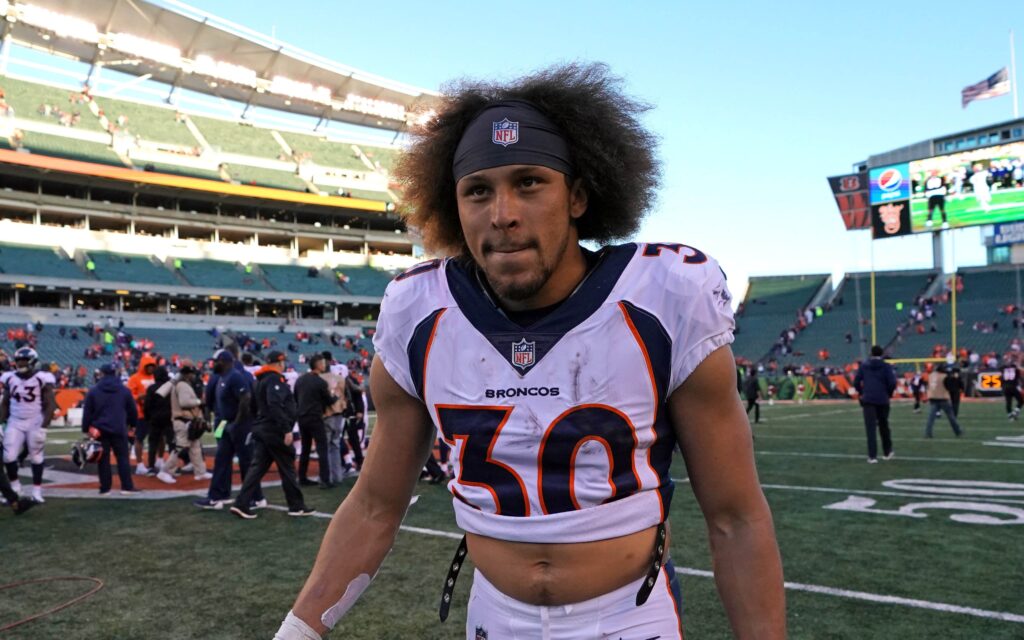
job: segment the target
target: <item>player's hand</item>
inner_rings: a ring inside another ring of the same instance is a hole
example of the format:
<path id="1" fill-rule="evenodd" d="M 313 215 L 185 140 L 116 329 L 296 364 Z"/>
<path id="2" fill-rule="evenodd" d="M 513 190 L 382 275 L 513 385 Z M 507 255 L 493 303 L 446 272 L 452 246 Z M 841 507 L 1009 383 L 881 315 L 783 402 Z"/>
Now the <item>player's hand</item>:
<path id="1" fill-rule="evenodd" d="M 291 446 L 292 445 L 294 440 L 293 435 L 292 433 L 287 433 L 284 438 L 284 441 L 287 446 Z"/>

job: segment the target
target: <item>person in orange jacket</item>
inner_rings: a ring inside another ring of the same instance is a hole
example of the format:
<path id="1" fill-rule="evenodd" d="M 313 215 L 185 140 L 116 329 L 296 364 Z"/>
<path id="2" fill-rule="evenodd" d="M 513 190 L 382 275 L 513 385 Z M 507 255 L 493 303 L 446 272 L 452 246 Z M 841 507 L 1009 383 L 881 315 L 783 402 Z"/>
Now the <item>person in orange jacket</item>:
<path id="1" fill-rule="evenodd" d="M 138 425 L 136 429 L 134 444 L 135 457 L 138 462 L 135 474 L 144 475 L 150 471 L 144 463 L 143 450 L 143 443 L 148 434 L 148 423 L 145 418 L 143 405 L 147 388 L 154 383 L 154 373 L 157 363 L 155 358 L 147 352 L 141 356 L 138 370 L 128 379 L 127 386 L 136 402 L 138 414 Z"/>

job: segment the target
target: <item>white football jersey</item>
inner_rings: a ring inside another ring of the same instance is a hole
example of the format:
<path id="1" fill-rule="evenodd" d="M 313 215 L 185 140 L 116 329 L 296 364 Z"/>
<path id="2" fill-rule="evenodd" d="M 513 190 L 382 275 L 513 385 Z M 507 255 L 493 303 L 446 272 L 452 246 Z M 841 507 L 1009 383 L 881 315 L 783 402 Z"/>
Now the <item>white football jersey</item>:
<path id="1" fill-rule="evenodd" d="M 408 393 L 422 401 L 452 451 L 456 478 L 449 483 L 458 524 L 466 531 L 504 540 L 544 543 L 592 541 L 626 535 L 657 524 L 666 518 L 673 489 L 669 471 L 676 442 L 667 410 L 667 399 L 711 352 L 733 341 L 733 317 L 724 274 L 712 258 L 683 244 L 628 244 L 602 249 L 592 270 L 572 295 L 556 309 L 527 328 L 512 322 L 488 296 L 475 267 L 453 259 L 425 262 L 397 277 L 386 290 L 374 340 L 376 351 L 390 375 Z"/>
<path id="2" fill-rule="evenodd" d="M 27 378 L 23 378 L 15 372 L 6 372 L 1 380 L 10 399 L 10 415 L 12 419 L 21 420 L 32 420 L 43 417 L 43 389 L 45 385 L 55 386 L 56 382 L 54 377 L 50 372 L 37 371 Z"/>

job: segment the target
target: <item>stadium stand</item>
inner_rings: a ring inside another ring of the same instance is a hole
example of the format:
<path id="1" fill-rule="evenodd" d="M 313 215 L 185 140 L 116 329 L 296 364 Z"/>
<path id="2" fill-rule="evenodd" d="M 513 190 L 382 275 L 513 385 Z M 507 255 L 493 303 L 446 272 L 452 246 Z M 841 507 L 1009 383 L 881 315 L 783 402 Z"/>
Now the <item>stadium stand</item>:
<path id="1" fill-rule="evenodd" d="M 59 136 L 31 131 L 24 131 L 22 146 L 35 153 L 81 161 L 107 164 L 124 167 L 125 165 L 116 153 L 108 146 L 100 143 L 82 140 L 70 137 Z"/>
<path id="2" fill-rule="evenodd" d="M 173 274 L 163 266 L 155 263 L 151 256 L 127 255 L 101 251 L 89 251 L 82 257 L 86 265 L 91 258 L 94 268 L 92 272 L 97 279 L 118 282 L 128 282 L 150 284 L 179 285 Z"/>
<path id="3" fill-rule="evenodd" d="M 4 93 L 4 98 L 14 111 L 16 117 L 53 124 L 60 124 L 60 113 L 80 114 L 74 127 L 91 131 L 105 131 L 99 121 L 90 111 L 88 104 L 81 102 L 72 103 L 71 98 L 81 94 L 71 90 L 22 80 L 6 76 L 0 78 L 0 86 Z M 47 112 L 43 106 L 48 105 L 52 108 Z"/>
<path id="4" fill-rule="evenodd" d="M 343 293 L 337 282 L 333 272 L 329 269 L 322 272 L 314 267 L 306 267 L 294 265 L 271 265 L 261 264 L 259 267 L 264 277 L 271 286 L 279 291 L 335 295 Z"/>
<path id="5" fill-rule="evenodd" d="M 346 266 L 335 269 L 344 288 L 353 295 L 374 296 L 378 297 L 383 296 L 385 290 L 393 275 L 370 267 L 360 267 Z"/>
<path id="6" fill-rule="evenodd" d="M 136 167 L 146 171 L 151 171 L 168 174 L 199 178 L 218 181 L 223 181 L 219 172 L 215 171 L 160 162 L 148 161 L 136 161 Z"/>
<path id="7" fill-rule="evenodd" d="M 365 145 L 360 145 L 360 149 L 367 158 L 371 160 L 378 169 L 390 174 L 393 170 L 401 153 L 399 150 Z"/>
<path id="8" fill-rule="evenodd" d="M 0 272 L 11 274 L 80 280 L 88 278 L 86 274 L 71 260 L 59 254 L 57 249 L 34 247 L 21 245 L 3 244 L 0 248 Z"/>
<path id="9" fill-rule="evenodd" d="M 782 331 L 793 324 L 797 316 L 826 282 L 828 275 L 808 275 L 804 276 L 771 276 L 751 278 L 741 313 L 737 318 L 738 330 L 733 347 L 735 354 L 757 362 L 768 353 Z"/>
<path id="10" fill-rule="evenodd" d="M 190 284 L 197 286 L 212 288 L 256 290 L 271 290 L 257 273 L 246 273 L 243 267 L 235 263 L 212 260 L 194 260 L 182 259 L 180 272 Z"/>
<path id="11" fill-rule="evenodd" d="M 189 118 L 212 147 L 223 152 L 273 159 L 278 159 L 285 151 L 273 137 L 269 130 L 247 124 L 193 115 L 189 115 Z"/>
<path id="12" fill-rule="evenodd" d="M 387 192 L 361 189 L 340 188 L 333 186 L 316 184 L 317 188 L 323 192 L 332 195 L 338 195 L 341 191 L 349 197 L 386 202 L 392 200 Z"/>
<path id="13" fill-rule="evenodd" d="M 228 174 L 240 183 L 274 188 L 304 191 L 308 188 L 306 183 L 294 173 L 239 164 L 232 164 L 227 167 Z"/>
<path id="14" fill-rule="evenodd" d="M 95 100 L 109 120 L 120 129 L 146 140 L 190 147 L 197 146 L 198 142 L 181 119 L 175 117 L 175 110 L 102 96 L 97 96 Z M 118 121 L 123 118 L 123 123 Z"/>
<path id="15" fill-rule="evenodd" d="M 314 162 L 322 166 L 344 168 L 360 171 L 370 170 L 355 152 L 350 144 L 330 141 L 325 138 L 291 132 L 281 132 L 281 136 L 291 148 L 293 153 L 298 157 L 308 154 Z"/>

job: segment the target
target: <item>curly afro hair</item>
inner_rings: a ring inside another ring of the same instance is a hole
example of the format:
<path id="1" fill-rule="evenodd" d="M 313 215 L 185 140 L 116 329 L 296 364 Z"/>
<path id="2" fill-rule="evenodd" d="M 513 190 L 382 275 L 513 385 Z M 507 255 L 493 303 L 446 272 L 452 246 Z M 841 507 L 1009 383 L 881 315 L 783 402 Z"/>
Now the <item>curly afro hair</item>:
<path id="1" fill-rule="evenodd" d="M 622 93 L 622 79 L 612 75 L 604 63 L 573 63 L 549 68 L 502 85 L 462 79 L 445 87 L 443 103 L 435 117 L 412 133 L 413 142 L 396 167 L 395 175 L 402 187 L 404 199 L 400 212 L 407 224 L 422 233 L 425 247 L 438 255 L 467 256 L 468 252 L 459 220 L 452 167 L 455 151 L 467 126 L 487 105 L 512 99 L 527 100 L 551 119 L 568 142 L 575 174 L 570 178 L 580 179 L 588 194 L 588 211 L 575 222 L 580 239 L 603 243 L 632 235 L 653 203 L 661 169 L 655 155 L 657 138 L 642 126 L 638 118 L 652 107 Z"/>

